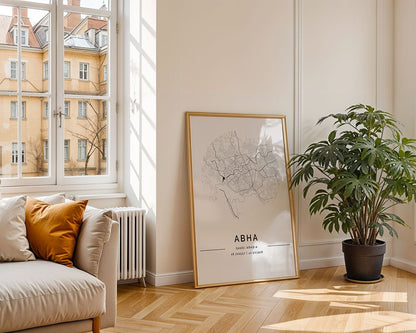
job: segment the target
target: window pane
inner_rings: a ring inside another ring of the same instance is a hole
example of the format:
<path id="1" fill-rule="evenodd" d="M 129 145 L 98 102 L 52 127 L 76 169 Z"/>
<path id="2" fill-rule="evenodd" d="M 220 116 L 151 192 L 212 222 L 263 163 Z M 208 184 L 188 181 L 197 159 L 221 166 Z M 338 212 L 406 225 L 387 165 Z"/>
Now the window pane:
<path id="1" fill-rule="evenodd" d="M 11 114 L 8 112 L 0 112 L 0 124 L 1 128 L 0 133 L 0 177 L 3 178 L 18 177 L 18 169 L 17 164 L 13 163 L 13 162 L 17 161 L 17 152 L 14 156 L 12 152 L 17 150 L 17 145 L 18 138 L 17 134 L 18 128 L 18 120 L 16 119 L 11 119 Z M 14 104 L 16 108 L 16 117 L 17 119 L 17 96 L 0 96 L 0 110 L 9 110 L 12 106 Z M 13 146 L 13 141 L 16 145 Z"/>
<path id="2" fill-rule="evenodd" d="M 63 1 L 64 5 L 68 5 L 79 6 L 88 8 L 101 9 L 108 9 L 108 0 L 65 0 Z"/>
<path id="3" fill-rule="evenodd" d="M 79 13 L 64 12 L 64 60 L 63 67 L 65 79 L 71 78 L 71 80 L 65 80 L 64 85 L 65 93 L 71 94 L 98 95 L 100 96 L 107 95 L 107 80 L 109 79 L 110 69 L 107 62 L 108 56 L 108 45 L 109 41 L 108 34 L 108 19 L 104 17 L 100 17 L 78 14 Z"/>
<path id="4" fill-rule="evenodd" d="M 106 152 L 104 152 L 103 140 L 107 140 L 107 119 L 103 117 L 102 100 L 84 99 L 70 99 L 67 101 L 71 106 L 73 105 L 78 109 L 76 111 L 78 116 L 74 116 L 69 118 L 65 118 L 65 140 L 64 144 L 69 147 L 74 146 L 73 150 L 68 153 L 66 158 L 64 145 L 65 172 L 65 176 L 92 175 L 103 175 L 107 173 Z"/>
<path id="5" fill-rule="evenodd" d="M 66 162 L 70 160 L 70 140 L 64 140 L 64 161 Z"/>
<path id="6" fill-rule="evenodd" d="M 21 122 L 22 126 L 22 142 L 25 142 L 26 151 L 25 156 L 25 163 L 22 167 L 22 177 L 40 177 L 49 175 L 49 156 L 45 155 L 45 142 L 48 142 L 47 153 L 50 154 L 49 143 L 49 119 L 43 117 L 43 108 L 45 104 L 49 104 L 48 99 L 41 97 L 25 97 L 25 102 L 26 118 Z"/>
<path id="7" fill-rule="evenodd" d="M 70 61 L 64 61 L 64 79 L 69 79 L 71 78 L 71 74 L 70 70 L 71 66 L 70 65 Z"/>
<path id="8" fill-rule="evenodd" d="M 25 13 L 23 8 L 22 11 L 22 16 L 28 15 L 23 19 L 28 31 L 27 45 L 22 50 L 22 91 L 31 93 L 36 92 L 49 93 L 49 77 L 51 73 L 50 68 L 51 63 L 49 49 L 50 19 L 49 12 L 42 10 L 27 8 Z"/>

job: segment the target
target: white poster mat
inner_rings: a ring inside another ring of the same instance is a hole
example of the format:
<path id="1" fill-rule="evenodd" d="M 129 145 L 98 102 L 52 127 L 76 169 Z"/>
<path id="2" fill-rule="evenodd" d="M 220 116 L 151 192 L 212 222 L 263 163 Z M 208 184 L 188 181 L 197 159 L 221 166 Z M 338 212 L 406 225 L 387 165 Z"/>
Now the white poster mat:
<path id="1" fill-rule="evenodd" d="M 192 208 L 192 215 L 195 285 L 197 287 L 286 278 L 298 277 L 298 263 L 295 239 L 295 227 L 291 197 L 288 187 L 286 129 L 285 116 L 268 116 L 196 113 L 188 112 L 187 117 L 188 147 L 188 156 L 190 176 L 190 192 Z"/>

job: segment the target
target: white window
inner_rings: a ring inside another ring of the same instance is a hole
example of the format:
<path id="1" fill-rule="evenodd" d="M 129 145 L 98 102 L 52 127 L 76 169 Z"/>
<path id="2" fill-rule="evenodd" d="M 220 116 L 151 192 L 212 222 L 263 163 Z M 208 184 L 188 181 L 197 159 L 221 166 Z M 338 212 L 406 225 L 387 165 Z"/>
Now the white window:
<path id="1" fill-rule="evenodd" d="M 28 30 L 29 29 L 23 28 L 21 30 L 21 45 L 23 46 L 27 46 L 29 45 Z M 12 37 L 14 41 L 14 44 L 17 44 L 18 40 L 18 32 L 16 28 L 13 28 L 11 32 L 12 33 Z"/>
<path id="2" fill-rule="evenodd" d="M 63 69 L 64 75 L 64 79 L 70 79 L 70 62 L 68 61 L 64 61 L 64 71 Z"/>
<path id="3" fill-rule="evenodd" d="M 106 159 L 107 157 L 108 148 L 107 145 L 107 140 L 105 139 L 103 139 L 102 142 L 103 159 Z"/>
<path id="4" fill-rule="evenodd" d="M 64 140 L 64 161 L 69 161 L 70 157 L 70 140 Z"/>
<path id="5" fill-rule="evenodd" d="M 49 79 L 49 62 L 47 61 L 46 60 L 43 64 L 43 79 L 45 80 Z"/>
<path id="6" fill-rule="evenodd" d="M 11 61 L 10 64 L 10 78 L 16 80 L 17 78 L 17 70 L 18 68 L 17 63 L 19 62 L 15 61 Z M 26 64 L 27 63 L 23 62 L 21 64 L 21 79 L 24 80 L 25 80 L 26 73 Z"/>
<path id="7" fill-rule="evenodd" d="M 43 118 L 49 118 L 49 104 L 46 100 L 44 103 L 43 112 Z"/>
<path id="8" fill-rule="evenodd" d="M 107 108 L 107 102 L 105 101 L 102 102 L 103 113 L 103 117 L 104 119 L 107 118 L 107 111 L 108 113 Z"/>
<path id="9" fill-rule="evenodd" d="M 87 63 L 80 63 L 79 66 L 79 79 L 84 81 L 88 81 L 89 73 L 88 74 L 89 68 L 89 64 Z"/>
<path id="10" fill-rule="evenodd" d="M 83 119 L 87 117 L 87 103 L 84 101 L 78 101 L 78 118 L 82 118 Z"/>
<path id="11" fill-rule="evenodd" d="M 69 118 L 70 116 L 70 101 L 64 101 L 64 114 L 65 118 Z"/>
<path id="12" fill-rule="evenodd" d="M 19 160 L 18 155 L 19 157 L 18 150 L 18 144 L 17 142 L 13 142 L 12 145 L 12 164 L 18 164 L 19 162 Z M 25 143 L 22 143 L 21 146 L 21 153 L 22 159 L 21 163 L 24 164 L 25 162 Z"/>
<path id="13" fill-rule="evenodd" d="M 10 118 L 13 119 L 17 119 L 17 102 L 15 101 L 11 101 L 11 107 Z"/>
<path id="14" fill-rule="evenodd" d="M 103 80 L 106 81 L 107 81 L 108 73 L 107 69 L 107 65 L 104 65 L 103 72 Z"/>
<path id="15" fill-rule="evenodd" d="M 79 139 L 78 142 L 78 160 L 80 161 L 84 161 L 86 160 L 87 152 L 87 141 L 83 139 Z"/>
<path id="16" fill-rule="evenodd" d="M 100 35 L 100 39 L 99 37 L 100 43 L 100 47 L 103 47 L 107 45 L 108 43 L 108 39 L 107 32 L 105 31 L 101 31 L 99 35 Z"/>
<path id="17" fill-rule="evenodd" d="M 11 101 L 10 116 L 11 119 L 17 119 L 17 101 Z M 22 103 L 21 118 L 24 119 L 26 118 L 26 103 L 24 100 Z"/>
<path id="18" fill-rule="evenodd" d="M 23 0 L 1 1 L 8 11 L 0 10 L 0 14 L 16 11 L 22 20 L 15 20 L 8 23 L 13 25 L 7 38 L 9 44 L 0 57 L 0 73 L 6 78 L 0 88 L 0 111 L 5 117 L 4 121 L 10 124 L 10 130 L 0 129 L 1 143 L 3 147 L 3 159 L 12 160 L 16 167 L 10 168 L 2 167 L 0 175 L 0 194 L 4 187 L 30 186 L 29 192 L 36 186 L 48 186 L 52 191 L 55 187 L 64 190 L 78 186 L 93 190 L 112 187 L 117 183 L 116 160 L 117 134 L 116 113 L 109 112 L 105 118 L 101 102 L 106 101 L 108 108 L 113 107 L 117 101 L 117 76 L 112 74 L 118 66 L 117 62 L 118 42 L 116 38 L 117 11 L 119 0 L 108 0 L 108 6 L 102 6 L 102 0 L 88 0 L 88 5 L 79 5 L 74 14 L 74 4 L 65 0 Z M 92 44 L 84 34 L 92 26 L 104 27 L 103 34 L 94 35 L 97 39 Z M 106 162 L 102 160 L 104 145 L 106 139 Z M 105 76 L 107 84 L 100 84 Z M 94 2 L 94 11 L 89 7 Z M 27 142 L 28 155 L 25 154 Z M 105 47 L 96 47 L 105 43 Z"/>
<path id="19" fill-rule="evenodd" d="M 49 153 L 49 147 L 48 140 L 44 140 L 43 145 L 43 151 L 44 161 L 48 161 Z"/>

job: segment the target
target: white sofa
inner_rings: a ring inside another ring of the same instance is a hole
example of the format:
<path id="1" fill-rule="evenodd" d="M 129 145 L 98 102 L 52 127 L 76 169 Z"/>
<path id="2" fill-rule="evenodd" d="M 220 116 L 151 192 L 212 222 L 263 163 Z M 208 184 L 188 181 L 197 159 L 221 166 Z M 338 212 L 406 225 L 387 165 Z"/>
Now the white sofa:
<path id="1" fill-rule="evenodd" d="M 0 332 L 18 331 L 23 332 L 51 332 L 68 333 L 92 331 L 97 332 L 102 328 L 114 326 L 116 318 L 117 260 L 119 244 L 119 224 L 110 218 L 111 213 L 91 208 L 87 208 L 84 214 L 84 220 L 78 238 L 74 254 L 74 267 L 71 268 L 51 261 L 37 260 L 18 262 L 0 262 Z"/>

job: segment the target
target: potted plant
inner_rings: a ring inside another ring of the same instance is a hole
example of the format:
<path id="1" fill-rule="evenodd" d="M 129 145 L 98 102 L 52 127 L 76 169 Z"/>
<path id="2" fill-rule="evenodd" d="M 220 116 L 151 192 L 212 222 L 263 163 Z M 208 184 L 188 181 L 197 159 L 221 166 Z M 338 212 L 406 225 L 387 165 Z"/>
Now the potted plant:
<path id="1" fill-rule="evenodd" d="M 323 214 L 323 227 L 330 232 L 341 231 L 350 236 L 350 240 L 345 240 L 342 245 L 347 272 L 346 279 L 367 282 L 378 281 L 382 278 L 381 268 L 385 251 L 385 242 L 377 238 L 387 231 L 392 236 L 398 236 L 392 224 L 407 225 L 404 220 L 392 212 L 392 206 L 416 200 L 416 140 L 403 137 L 397 122 L 390 113 L 375 109 L 371 106 L 360 104 L 349 107 L 345 113 L 331 114 L 318 120 L 318 125 L 328 118 L 332 119 L 335 127 L 324 140 L 310 144 L 303 154 L 297 154 L 291 158 L 289 165 L 295 168 L 291 181 L 291 186 L 296 186 L 304 182 L 303 197 L 314 187 L 309 206 L 310 214 Z"/>

